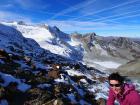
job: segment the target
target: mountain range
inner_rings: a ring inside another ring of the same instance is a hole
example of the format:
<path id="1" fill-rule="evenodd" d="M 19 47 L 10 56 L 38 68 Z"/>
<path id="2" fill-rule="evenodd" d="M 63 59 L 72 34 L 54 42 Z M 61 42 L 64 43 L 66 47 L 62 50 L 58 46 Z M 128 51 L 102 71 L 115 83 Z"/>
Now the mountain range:
<path id="1" fill-rule="evenodd" d="M 23 36 L 27 38 L 31 38 L 35 40 L 40 46 L 41 47 L 48 50 L 53 53 L 75 60 L 79 61 L 89 66 L 90 67 L 94 67 L 104 72 L 117 71 L 117 70 L 124 73 L 121 67 L 123 66 L 123 70 L 126 66 L 127 69 L 127 63 L 135 67 L 130 71 L 134 72 L 134 74 L 139 74 L 139 71 L 139 70 L 136 70 L 135 65 L 129 63 L 133 61 L 137 62 L 140 57 L 140 39 L 136 38 L 118 37 L 105 37 L 97 35 L 94 33 L 81 34 L 76 32 L 71 34 L 70 35 L 63 32 L 57 27 L 56 26 L 52 27 L 47 25 L 48 24 L 32 25 L 28 25 L 21 21 L 18 22 L 4 23 L 5 24 L 13 27 L 22 33 Z M 130 70 L 124 70 L 128 73 L 125 74 L 131 74 L 131 72 L 129 73 Z M 138 71 L 137 73 L 134 71 Z"/>
<path id="2" fill-rule="evenodd" d="M 58 28 L 56 26 L 52 27 L 45 24 L 33 25 L 29 25 L 21 21 L 17 22 L 1 22 L 0 27 L 0 94 L 0 104 L 5 105 L 11 104 L 16 105 L 56 105 L 105 105 L 105 101 L 107 98 L 107 93 L 109 85 L 107 81 L 107 77 L 109 72 L 118 71 L 124 75 L 128 75 L 132 74 L 134 76 L 140 74 L 139 69 L 138 71 L 139 66 L 140 42 L 138 39 L 134 39 L 122 37 L 104 37 L 97 35 L 94 33 L 81 34 L 77 33 L 67 34 L 63 32 Z"/>

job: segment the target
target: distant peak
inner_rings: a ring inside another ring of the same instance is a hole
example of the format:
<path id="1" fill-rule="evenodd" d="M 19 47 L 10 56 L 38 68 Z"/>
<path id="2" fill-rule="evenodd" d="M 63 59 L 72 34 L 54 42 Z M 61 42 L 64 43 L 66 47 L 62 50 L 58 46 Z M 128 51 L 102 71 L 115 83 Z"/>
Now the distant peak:
<path id="1" fill-rule="evenodd" d="M 60 30 L 57 26 L 53 26 L 53 27 L 56 31 L 60 31 Z"/>
<path id="2" fill-rule="evenodd" d="M 41 24 L 40 27 L 43 27 L 48 30 L 50 29 L 50 26 L 47 24 Z"/>
<path id="3" fill-rule="evenodd" d="M 17 24 L 20 25 L 28 25 L 23 21 L 18 21 Z"/>
<path id="4" fill-rule="evenodd" d="M 77 32 L 75 32 L 71 34 L 74 35 L 83 35 Z"/>
<path id="5" fill-rule="evenodd" d="M 93 32 L 91 33 L 87 33 L 84 35 L 91 36 L 98 36 Z"/>

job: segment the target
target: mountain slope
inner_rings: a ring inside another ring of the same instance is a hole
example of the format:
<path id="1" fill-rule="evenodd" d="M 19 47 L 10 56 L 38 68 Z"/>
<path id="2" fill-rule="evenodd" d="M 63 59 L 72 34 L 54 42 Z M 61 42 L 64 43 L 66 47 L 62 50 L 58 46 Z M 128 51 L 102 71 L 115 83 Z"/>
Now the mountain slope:
<path id="1" fill-rule="evenodd" d="M 72 34 L 72 39 L 76 40 L 77 41 L 82 45 L 84 50 L 83 59 L 86 64 L 90 66 L 92 66 L 101 70 L 109 70 L 115 69 L 124 64 L 125 64 L 130 61 L 139 58 L 140 54 L 140 45 L 137 40 L 137 44 L 133 39 L 122 37 L 103 37 L 99 36 L 94 33 L 90 33 L 82 35 L 82 34 L 81 34 L 76 33 Z"/>
<path id="2" fill-rule="evenodd" d="M 15 28 L 20 31 L 23 35 L 23 36 L 27 38 L 31 38 L 37 41 L 37 42 L 41 47 L 50 51 L 53 53 L 66 57 L 76 60 L 81 60 L 82 58 L 82 54 L 80 50 L 80 52 L 75 49 L 75 47 L 73 47 L 70 45 L 69 45 L 68 41 L 72 40 L 71 39 L 69 35 L 65 33 L 64 33 L 57 28 L 56 26 L 52 27 L 49 26 L 45 24 L 43 25 L 37 25 L 35 26 L 31 25 L 19 24 L 19 22 L 15 22 L 11 23 L 2 23 L 10 26 L 11 26 Z"/>
<path id="3" fill-rule="evenodd" d="M 135 76 L 139 76 L 140 74 L 140 69 L 139 71 L 140 65 L 140 59 L 135 59 L 137 60 L 133 60 L 129 62 L 128 63 L 123 65 L 118 68 L 117 67 L 117 71 L 123 74 L 124 75 Z"/>

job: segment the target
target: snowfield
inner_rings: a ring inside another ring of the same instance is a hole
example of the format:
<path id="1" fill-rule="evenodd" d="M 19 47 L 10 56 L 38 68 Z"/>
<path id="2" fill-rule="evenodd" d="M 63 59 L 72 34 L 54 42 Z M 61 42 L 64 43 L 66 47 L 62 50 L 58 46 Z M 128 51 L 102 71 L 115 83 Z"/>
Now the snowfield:
<path id="1" fill-rule="evenodd" d="M 117 68 L 121 65 L 123 65 L 116 62 L 108 61 L 102 61 L 104 62 L 98 61 L 94 61 L 94 63 L 101 65 L 106 68 L 111 68 L 109 69 L 114 68 L 116 69 Z"/>

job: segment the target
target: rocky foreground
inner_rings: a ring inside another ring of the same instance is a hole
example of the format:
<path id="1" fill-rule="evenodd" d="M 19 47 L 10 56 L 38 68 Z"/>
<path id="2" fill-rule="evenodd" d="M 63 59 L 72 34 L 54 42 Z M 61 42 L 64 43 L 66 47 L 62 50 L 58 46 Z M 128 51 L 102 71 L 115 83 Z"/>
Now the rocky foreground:
<path id="1" fill-rule="evenodd" d="M 45 59 L 42 63 L 46 65 L 46 68 L 38 68 L 31 59 L 31 58 L 24 56 L 13 55 L 8 53 L 2 49 L 0 49 L 0 99 L 1 101 L 11 105 L 101 105 L 100 102 L 104 102 L 102 98 L 100 98 L 96 100 L 95 98 L 97 93 L 98 93 L 102 90 L 98 89 L 95 89 L 95 92 L 91 92 L 89 89 L 91 85 L 95 87 L 99 84 L 105 82 L 106 78 L 100 75 L 96 75 L 102 73 L 97 70 L 93 68 L 88 68 L 85 66 L 79 63 L 71 64 L 66 62 L 64 63 L 57 63 L 54 61 L 49 59 Z M 82 74 L 89 74 L 86 72 L 92 72 L 92 77 L 88 77 Z M 77 74 L 72 74 L 71 69 L 73 72 L 77 72 Z"/>

